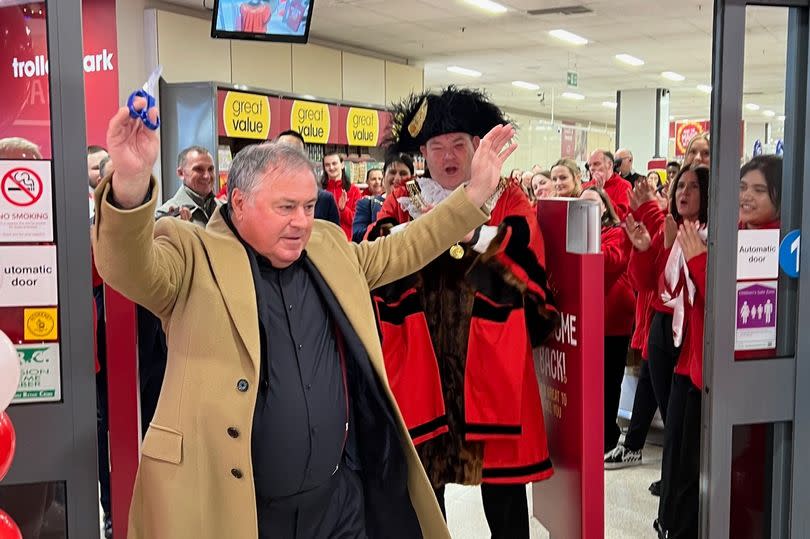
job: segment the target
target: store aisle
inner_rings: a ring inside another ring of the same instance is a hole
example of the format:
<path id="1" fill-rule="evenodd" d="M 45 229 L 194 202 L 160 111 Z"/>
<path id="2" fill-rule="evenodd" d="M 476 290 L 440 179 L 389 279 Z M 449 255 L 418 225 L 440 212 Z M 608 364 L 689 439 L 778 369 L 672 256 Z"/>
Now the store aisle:
<path id="1" fill-rule="evenodd" d="M 605 539 L 649 538 L 656 536 L 652 526 L 658 505 L 658 498 L 652 496 L 648 490 L 649 484 L 659 478 L 662 452 L 661 446 L 648 444 L 644 450 L 644 461 L 642 465 L 625 469 L 608 471 L 605 475 Z M 483 510 L 480 494 L 480 488 L 448 485 L 446 492 L 446 501 L 450 530 L 454 539 L 486 539 L 490 537 Z M 536 520 L 532 519 L 531 526 L 531 539 L 547 539 L 550 535 Z M 532 506 L 531 491 L 529 487 L 529 506 Z"/>

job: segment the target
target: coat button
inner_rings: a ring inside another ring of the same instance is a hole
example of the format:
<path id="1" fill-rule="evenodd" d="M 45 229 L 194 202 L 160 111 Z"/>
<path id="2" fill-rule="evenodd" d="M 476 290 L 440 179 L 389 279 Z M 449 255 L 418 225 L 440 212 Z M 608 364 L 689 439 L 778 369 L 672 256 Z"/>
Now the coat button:
<path id="1" fill-rule="evenodd" d="M 233 468 L 231 471 L 231 473 L 235 478 L 240 479 L 243 477 L 243 474 L 241 470 L 237 468 Z"/>
<path id="2" fill-rule="evenodd" d="M 229 427 L 227 430 L 228 435 L 232 438 L 238 438 L 240 433 L 239 433 L 238 429 L 237 429 L 233 427 Z"/>
<path id="3" fill-rule="evenodd" d="M 237 383 L 236 389 L 241 392 L 246 392 L 248 389 L 249 385 L 248 381 L 244 379 L 240 379 Z"/>

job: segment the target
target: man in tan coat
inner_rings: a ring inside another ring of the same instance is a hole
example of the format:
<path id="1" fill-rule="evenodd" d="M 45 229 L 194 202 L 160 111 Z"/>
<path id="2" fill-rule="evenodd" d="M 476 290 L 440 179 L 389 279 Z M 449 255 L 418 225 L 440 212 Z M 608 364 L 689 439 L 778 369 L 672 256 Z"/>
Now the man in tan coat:
<path id="1" fill-rule="evenodd" d="M 150 174 L 158 152 L 158 137 L 123 107 L 111 121 L 107 144 L 117 169 L 102 181 L 96 193 L 97 217 L 93 237 L 97 266 L 106 283 L 160 316 L 166 331 L 169 351 L 166 375 L 157 411 L 146 435 L 130 513 L 129 539 L 235 538 L 446 538 L 449 533 L 388 385 L 369 291 L 416 271 L 481 224 L 489 217 L 480 209 L 497 188 L 503 162 L 514 150 L 511 126 L 496 126 L 481 142 L 473 159 L 471 180 L 402 233 L 370 243 L 350 244 L 337 226 L 312 219 L 318 186 L 306 156 L 291 148 L 272 143 L 248 148 L 236 156 L 230 172 L 228 204 L 219 209 L 204 230 L 179 220 L 152 221 L 157 188 Z"/>

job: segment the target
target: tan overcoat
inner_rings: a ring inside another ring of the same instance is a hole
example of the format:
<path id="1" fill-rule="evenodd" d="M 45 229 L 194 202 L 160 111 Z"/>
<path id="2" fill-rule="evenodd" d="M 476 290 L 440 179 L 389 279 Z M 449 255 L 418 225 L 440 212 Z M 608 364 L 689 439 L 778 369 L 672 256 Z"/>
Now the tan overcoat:
<path id="1" fill-rule="evenodd" d="M 217 211 L 205 229 L 176 219 L 153 220 L 157 198 L 133 210 L 120 210 L 108 203 L 109 177 L 96 190 L 96 218 L 93 233 L 94 254 L 99 273 L 110 286 L 155 313 L 162 320 L 168 343 L 168 363 L 158 407 L 142 446 L 142 455 L 130 511 L 128 539 L 249 539 L 258 537 L 256 505 L 251 458 L 251 427 L 259 383 L 260 341 L 256 296 L 249 260 L 244 248 Z M 447 529 L 388 384 L 369 291 L 418 270 L 470 231 L 487 220 L 487 215 L 470 202 L 461 188 L 424 217 L 411 223 L 403 232 L 369 243 L 349 243 L 340 227 L 317 220 L 305 252 L 326 281 L 360 339 L 396 415 L 402 446 L 408 463 L 408 490 L 425 538 L 450 538 Z"/>

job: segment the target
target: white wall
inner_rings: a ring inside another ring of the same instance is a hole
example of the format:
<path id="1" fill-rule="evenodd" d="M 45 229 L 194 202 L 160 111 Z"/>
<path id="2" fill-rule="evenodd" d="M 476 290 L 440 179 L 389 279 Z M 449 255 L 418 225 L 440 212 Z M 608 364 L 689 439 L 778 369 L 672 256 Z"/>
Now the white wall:
<path id="1" fill-rule="evenodd" d="M 210 38 L 210 19 L 162 8 L 153 9 L 143 0 L 119 0 L 119 4 L 126 4 L 127 19 L 119 17 L 120 27 L 126 26 L 137 11 L 147 9 L 145 27 L 142 16 L 127 30 L 128 34 L 140 31 L 141 49 L 148 52 L 130 60 L 126 69 L 127 89 L 139 75 L 142 84 L 145 70 L 134 68 L 145 63 L 148 70 L 159 62 L 163 67 L 163 78 L 169 82 L 188 82 L 211 81 L 252 86 L 263 89 L 311 95 L 315 97 L 361 103 L 383 107 L 400 100 L 413 91 L 422 92 L 424 75 L 422 68 L 315 44 L 302 45 L 214 39 Z"/>

